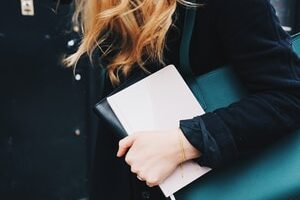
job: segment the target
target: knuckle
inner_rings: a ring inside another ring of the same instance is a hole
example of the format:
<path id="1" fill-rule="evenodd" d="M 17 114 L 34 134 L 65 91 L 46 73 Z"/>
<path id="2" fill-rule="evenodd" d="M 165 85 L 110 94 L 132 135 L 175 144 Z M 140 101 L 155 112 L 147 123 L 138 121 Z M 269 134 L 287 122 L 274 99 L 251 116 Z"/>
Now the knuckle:
<path id="1" fill-rule="evenodd" d="M 158 185 L 158 179 L 154 177 L 149 177 L 151 178 L 147 179 L 147 183 L 152 187 L 156 185 Z"/>
<path id="2" fill-rule="evenodd" d="M 148 187 L 154 187 L 154 185 L 152 183 L 148 182 L 146 183 Z"/>
<path id="3" fill-rule="evenodd" d="M 130 165 L 131 161 L 130 155 L 129 157 L 128 154 L 125 156 L 125 162 Z"/>
<path id="4" fill-rule="evenodd" d="M 124 146 L 124 141 L 122 140 L 119 141 L 119 146 L 122 147 Z"/>
<path id="5" fill-rule="evenodd" d="M 131 166 L 131 172 L 134 173 L 138 174 L 139 171 L 136 166 Z"/>

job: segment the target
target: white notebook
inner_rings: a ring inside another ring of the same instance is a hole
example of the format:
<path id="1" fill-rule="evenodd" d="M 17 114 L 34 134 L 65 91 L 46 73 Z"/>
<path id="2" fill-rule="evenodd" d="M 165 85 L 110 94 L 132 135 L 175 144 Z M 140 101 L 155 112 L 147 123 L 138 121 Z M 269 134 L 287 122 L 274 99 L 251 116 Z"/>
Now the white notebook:
<path id="1" fill-rule="evenodd" d="M 189 119 L 204 114 L 204 111 L 183 79 L 176 69 L 174 65 L 170 65 L 119 92 L 107 98 L 109 104 L 114 112 L 129 135 L 137 132 L 146 131 L 160 131 L 174 129 L 179 127 L 179 121 L 183 119 Z M 198 178 L 208 172 L 211 168 L 202 167 L 192 161 L 187 161 L 183 166 L 182 170 L 178 167 L 164 182 L 159 185 L 165 196 L 168 197 Z"/>

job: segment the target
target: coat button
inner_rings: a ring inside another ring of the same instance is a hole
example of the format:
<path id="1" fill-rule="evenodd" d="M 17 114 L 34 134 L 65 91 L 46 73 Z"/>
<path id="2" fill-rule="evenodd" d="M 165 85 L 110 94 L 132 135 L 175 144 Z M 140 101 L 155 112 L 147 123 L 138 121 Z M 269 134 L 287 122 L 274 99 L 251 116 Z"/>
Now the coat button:
<path id="1" fill-rule="evenodd" d="M 150 199 L 150 192 L 148 191 L 143 191 L 142 194 L 142 198 L 145 199 Z"/>
<path id="2" fill-rule="evenodd" d="M 80 81 L 82 77 L 81 78 L 81 74 L 76 74 L 75 76 L 75 80 L 78 81 Z"/>
<path id="3" fill-rule="evenodd" d="M 72 39 L 68 41 L 67 44 L 67 45 L 69 48 L 74 46 L 76 42 L 75 39 Z"/>

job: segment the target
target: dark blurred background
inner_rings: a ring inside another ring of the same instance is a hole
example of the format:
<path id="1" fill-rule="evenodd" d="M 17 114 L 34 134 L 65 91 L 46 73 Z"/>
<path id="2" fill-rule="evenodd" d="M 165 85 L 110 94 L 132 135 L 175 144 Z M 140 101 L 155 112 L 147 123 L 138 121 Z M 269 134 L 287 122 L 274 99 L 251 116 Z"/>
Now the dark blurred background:
<path id="1" fill-rule="evenodd" d="M 92 158 L 92 148 L 95 135 L 95 119 L 91 107 L 96 102 L 90 102 L 90 99 L 98 99 L 91 96 L 90 90 L 98 90 L 101 96 L 101 88 L 95 88 L 95 84 L 101 86 L 101 72 L 94 72 L 95 68 L 91 67 L 84 58 L 78 65 L 74 77 L 72 70 L 64 68 L 61 64 L 62 57 L 66 54 L 74 52 L 79 41 L 78 28 L 71 26 L 72 6 L 70 1 L 57 2 L 52 0 L 34 1 L 34 16 L 21 15 L 22 1 L 18 0 L 1 1 L 0 12 L 0 103 L 1 107 L 0 122 L 0 200 L 88 200 L 88 193 L 89 175 Z M 99 74 L 99 76 L 90 77 L 90 74 Z"/>
<path id="2" fill-rule="evenodd" d="M 72 5 L 72 0 L 56 1 L 52 0 L 34 1 L 34 16 L 28 16 L 22 15 L 22 3 L 30 3 L 32 0 L 10 0 L 1 2 L 0 11 L 0 101 L 1 108 L 0 121 L 0 200 L 88 200 L 89 177 L 93 154 L 93 149 L 97 126 L 96 119 L 92 112 L 93 100 L 101 96 L 103 76 L 99 68 L 91 66 L 85 58 L 79 63 L 74 76 L 72 70 L 64 68 L 60 62 L 64 55 L 75 51 L 79 41 L 78 28 L 71 25 Z M 271 0 L 285 30 L 292 34 L 300 31 L 300 2 L 295 0 Z"/>

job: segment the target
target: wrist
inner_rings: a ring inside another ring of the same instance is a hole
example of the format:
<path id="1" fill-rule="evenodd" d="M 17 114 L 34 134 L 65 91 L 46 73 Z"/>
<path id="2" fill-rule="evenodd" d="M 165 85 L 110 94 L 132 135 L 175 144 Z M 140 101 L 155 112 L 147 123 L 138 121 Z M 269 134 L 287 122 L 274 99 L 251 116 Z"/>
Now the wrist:
<path id="1" fill-rule="evenodd" d="M 183 153 L 185 158 L 185 161 L 195 159 L 200 157 L 201 156 L 201 152 L 197 149 L 189 142 L 180 128 L 179 127 L 178 133 L 182 143 L 181 149 L 181 153 Z"/>

